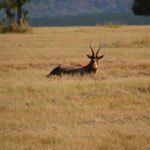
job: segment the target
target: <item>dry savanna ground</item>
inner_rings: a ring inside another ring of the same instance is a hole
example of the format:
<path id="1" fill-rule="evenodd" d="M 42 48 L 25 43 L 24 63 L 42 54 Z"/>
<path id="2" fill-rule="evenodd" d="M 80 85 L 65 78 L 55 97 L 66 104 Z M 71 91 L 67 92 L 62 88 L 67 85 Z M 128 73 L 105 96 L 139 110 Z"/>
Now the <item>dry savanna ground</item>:
<path id="1" fill-rule="evenodd" d="M 150 149 L 150 26 L 117 26 L 109 25 L 107 26 L 83 27 L 68 27 L 34 28 L 32 32 L 24 34 L 0 34 L 0 150 L 82 150 L 146 150 Z M 65 75 L 61 77 L 52 77 L 48 79 L 46 77 L 50 70 L 60 64 L 72 65 L 81 63 L 84 64 L 88 63 L 89 61 L 85 54 L 91 54 L 89 43 L 92 39 L 94 49 L 98 49 L 101 40 L 103 47 L 100 53 L 106 55 L 99 63 L 99 68 L 96 74 L 82 76 L 78 75 L 74 76 L 69 75 Z"/>

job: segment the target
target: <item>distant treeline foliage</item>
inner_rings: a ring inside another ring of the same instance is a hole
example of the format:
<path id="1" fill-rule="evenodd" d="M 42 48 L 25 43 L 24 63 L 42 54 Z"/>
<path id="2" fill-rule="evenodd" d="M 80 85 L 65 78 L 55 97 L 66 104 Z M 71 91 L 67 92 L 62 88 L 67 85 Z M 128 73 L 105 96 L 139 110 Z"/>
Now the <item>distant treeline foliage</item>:
<path id="1" fill-rule="evenodd" d="M 111 24 L 129 25 L 149 25 L 150 23 L 150 17 L 146 17 L 136 16 L 131 13 L 101 13 L 99 14 L 78 15 L 60 16 L 53 17 L 49 17 L 31 18 L 29 21 L 30 25 L 38 27 L 39 26 L 88 26 L 103 25 L 113 23 Z"/>
<path id="2" fill-rule="evenodd" d="M 38 2 L 36 6 L 33 2 L 32 4 L 32 0 L 30 4 L 27 7 L 27 8 L 30 12 L 31 17 L 40 16 L 38 17 L 51 16 L 59 16 L 64 15 L 62 16 L 71 15 L 79 15 L 96 13 L 100 13 L 105 12 L 103 13 L 118 12 L 127 12 L 131 10 L 131 7 L 133 3 L 133 0 L 37 0 Z"/>

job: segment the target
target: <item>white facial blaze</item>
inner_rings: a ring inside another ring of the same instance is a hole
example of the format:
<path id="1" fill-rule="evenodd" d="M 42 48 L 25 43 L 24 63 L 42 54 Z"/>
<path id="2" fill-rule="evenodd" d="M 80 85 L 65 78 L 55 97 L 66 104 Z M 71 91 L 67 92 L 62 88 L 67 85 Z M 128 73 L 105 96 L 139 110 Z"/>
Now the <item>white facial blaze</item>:
<path id="1" fill-rule="evenodd" d="M 95 60 L 94 59 L 93 68 L 97 69 L 98 67 L 97 61 Z"/>

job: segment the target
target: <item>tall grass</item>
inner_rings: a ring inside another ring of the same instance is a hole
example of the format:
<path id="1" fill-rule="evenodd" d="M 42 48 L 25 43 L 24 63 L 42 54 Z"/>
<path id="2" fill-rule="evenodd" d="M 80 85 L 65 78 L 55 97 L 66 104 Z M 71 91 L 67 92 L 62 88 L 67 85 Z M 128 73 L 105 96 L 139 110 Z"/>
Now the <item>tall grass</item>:
<path id="1" fill-rule="evenodd" d="M 127 150 L 134 149 L 150 149 L 150 108 L 150 66 L 149 43 L 149 37 L 142 45 L 139 41 L 135 47 L 134 41 L 144 40 L 149 30 L 149 26 L 122 26 L 119 28 L 110 28 L 101 26 L 97 27 L 77 27 L 33 28 L 33 33 L 21 34 L 0 34 L 0 115 L 0 149 L 6 150 L 42 149 L 66 149 L 70 150 L 85 149 L 93 149 L 97 150 L 106 149 L 123 149 Z M 47 74 L 60 63 L 67 65 L 80 63 L 85 64 L 89 62 L 85 54 L 90 54 L 89 41 L 91 41 L 95 50 L 98 48 L 100 40 L 103 46 L 100 52 L 101 55 L 105 54 L 105 57 L 99 63 L 99 68 L 96 74 L 82 76 L 78 75 L 74 76 L 69 75 L 65 75 L 61 77 L 56 77 L 46 78 Z"/>

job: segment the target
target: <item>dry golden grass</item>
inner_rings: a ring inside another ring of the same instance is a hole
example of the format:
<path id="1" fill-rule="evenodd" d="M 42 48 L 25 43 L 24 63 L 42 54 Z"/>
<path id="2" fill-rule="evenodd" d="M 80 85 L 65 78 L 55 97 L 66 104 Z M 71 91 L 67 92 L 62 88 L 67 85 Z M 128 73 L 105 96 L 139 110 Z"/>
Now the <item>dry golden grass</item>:
<path id="1" fill-rule="evenodd" d="M 44 150 L 49 149 L 58 150 L 62 149 L 67 150 L 80 150 L 78 149 L 93 150 L 146 150 L 150 149 L 150 26 L 120 26 L 116 28 L 108 26 L 98 26 L 94 27 L 72 27 L 34 28 L 33 33 L 21 34 L 0 34 L 0 149 L 5 150 L 37 150 L 41 149 Z M 100 54 L 106 54 L 99 64 L 99 69 L 95 75 L 73 76 L 54 77 L 47 79 L 46 76 L 57 64 L 76 64 L 81 63 L 85 64 L 89 61 L 84 54 L 90 53 L 89 43 L 92 39 L 95 50 L 99 45 L 100 41 L 104 44 Z"/>

